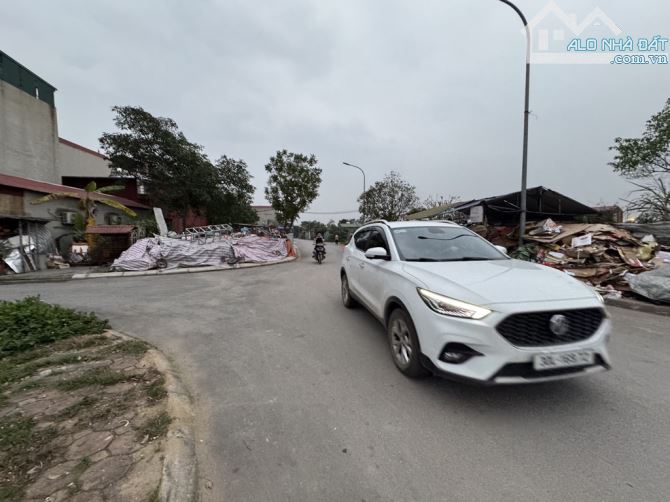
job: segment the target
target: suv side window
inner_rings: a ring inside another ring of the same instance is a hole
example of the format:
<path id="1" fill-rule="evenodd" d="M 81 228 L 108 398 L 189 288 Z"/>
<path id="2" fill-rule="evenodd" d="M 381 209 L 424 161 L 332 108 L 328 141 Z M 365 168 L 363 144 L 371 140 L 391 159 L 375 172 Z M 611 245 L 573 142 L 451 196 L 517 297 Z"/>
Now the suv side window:
<path id="1" fill-rule="evenodd" d="M 367 245 L 366 250 L 375 247 L 380 247 L 384 248 L 389 253 L 389 248 L 381 229 L 377 228 L 373 228 L 370 232 L 370 234 L 367 240 Z"/>
<path id="2" fill-rule="evenodd" d="M 364 252 L 368 249 L 367 242 L 370 234 L 370 230 L 366 229 L 358 232 L 354 235 L 354 240 L 356 247 L 360 250 Z"/>

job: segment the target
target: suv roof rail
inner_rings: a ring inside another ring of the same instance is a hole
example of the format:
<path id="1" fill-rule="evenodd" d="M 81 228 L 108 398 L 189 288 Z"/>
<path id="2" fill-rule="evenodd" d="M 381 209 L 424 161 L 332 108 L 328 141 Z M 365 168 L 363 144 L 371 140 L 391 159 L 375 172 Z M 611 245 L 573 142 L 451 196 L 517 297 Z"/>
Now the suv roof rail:
<path id="1" fill-rule="evenodd" d="M 387 225 L 388 225 L 388 221 L 384 219 L 377 219 L 375 220 L 367 221 L 363 224 L 366 225 L 377 223 L 381 223 Z"/>

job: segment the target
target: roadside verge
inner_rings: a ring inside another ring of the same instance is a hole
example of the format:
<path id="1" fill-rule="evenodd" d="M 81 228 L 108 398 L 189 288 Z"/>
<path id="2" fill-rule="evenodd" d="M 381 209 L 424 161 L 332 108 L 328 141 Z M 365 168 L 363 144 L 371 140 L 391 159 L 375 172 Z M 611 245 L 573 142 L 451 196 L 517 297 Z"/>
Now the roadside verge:
<path id="1" fill-rule="evenodd" d="M 171 419 L 166 435 L 163 466 L 159 495 L 159 500 L 167 502 L 196 501 L 197 485 L 197 459 L 195 451 L 195 440 L 193 423 L 194 419 L 193 403 L 189 394 L 169 359 L 161 352 L 151 347 L 144 356 L 165 378 L 165 389 L 167 393 L 167 411 Z M 110 329 L 110 333 L 126 340 L 139 340 L 138 338 Z"/>
<path id="2" fill-rule="evenodd" d="M 296 260 L 298 256 L 291 256 L 274 262 L 254 263 L 244 263 L 235 265 L 195 267 L 168 269 L 155 269 L 144 271 L 136 271 L 95 273 L 73 274 L 72 278 L 73 280 L 105 278 L 133 277 L 144 276 L 156 276 L 208 272 L 227 271 L 241 269 L 270 266 L 290 262 Z"/>

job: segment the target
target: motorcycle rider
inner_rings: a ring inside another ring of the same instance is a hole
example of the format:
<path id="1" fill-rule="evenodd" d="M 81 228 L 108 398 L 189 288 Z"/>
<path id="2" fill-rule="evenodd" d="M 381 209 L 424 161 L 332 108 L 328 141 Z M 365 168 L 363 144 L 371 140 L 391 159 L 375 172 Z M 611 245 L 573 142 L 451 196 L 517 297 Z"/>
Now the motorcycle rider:
<path id="1" fill-rule="evenodd" d="M 321 245 L 323 250 L 324 251 L 322 251 L 325 258 L 326 252 L 325 242 L 321 233 L 317 233 L 316 237 L 315 238 L 313 254 L 313 258 L 316 258 L 316 250 L 317 246 Z"/>

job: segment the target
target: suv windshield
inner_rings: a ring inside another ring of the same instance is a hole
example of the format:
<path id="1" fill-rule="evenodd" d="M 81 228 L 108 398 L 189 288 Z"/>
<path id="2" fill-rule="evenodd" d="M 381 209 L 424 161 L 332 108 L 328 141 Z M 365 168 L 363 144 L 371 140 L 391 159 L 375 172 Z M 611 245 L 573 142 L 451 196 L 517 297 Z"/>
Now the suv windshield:
<path id="1" fill-rule="evenodd" d="M 494 247 L 469 230 L 461 227 L 434 226 L 416 227 L 398 228 L 391 230 L 401 258 L 406 261 L 464 261 L 499 260 L 507 258 Z"/>

